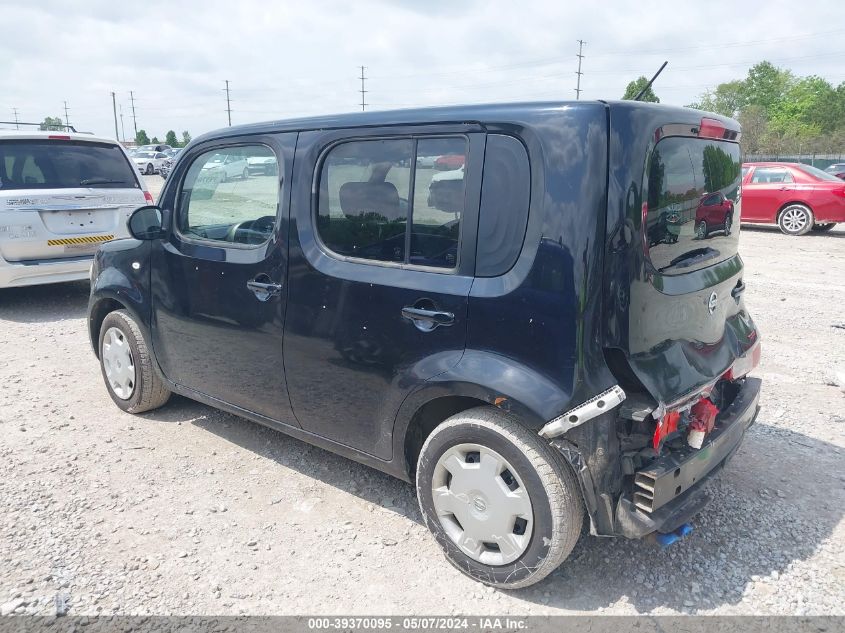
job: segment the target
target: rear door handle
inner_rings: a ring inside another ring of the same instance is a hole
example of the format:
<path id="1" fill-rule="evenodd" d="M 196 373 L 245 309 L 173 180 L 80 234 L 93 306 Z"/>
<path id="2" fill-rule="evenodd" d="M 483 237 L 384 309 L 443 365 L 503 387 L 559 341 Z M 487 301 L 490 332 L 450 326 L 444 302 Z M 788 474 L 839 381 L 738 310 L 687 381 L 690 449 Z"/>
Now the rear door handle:
<path id="1" fill-rule="evenodd" d="M 258 274 L 256 278 L 247 282 L 247 288 L 253 292 L 260 301 L 266 301 L 273 296 L 279 295 L 282 289 L 282 285 L 272 281 L 268 275 L 264 274 Z"/>
<path id="2" fill-rule="evenodd" d="M 440 326 L 449 326 L 453 325 L 455 321 L 455 317 L 453 313 L 449 312 L 412 307 L 404 307 L 401 311 L 402 317 L 411 320 L 417 328 L 423 331 L 431 331 Z"/>

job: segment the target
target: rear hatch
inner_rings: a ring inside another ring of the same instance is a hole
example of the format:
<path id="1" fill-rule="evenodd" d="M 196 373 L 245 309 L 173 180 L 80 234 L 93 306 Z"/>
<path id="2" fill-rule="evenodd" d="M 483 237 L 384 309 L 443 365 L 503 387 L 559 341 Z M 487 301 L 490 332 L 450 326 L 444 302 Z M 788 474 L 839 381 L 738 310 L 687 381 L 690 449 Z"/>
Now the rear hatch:
<path id="1" fill-rule="evenodd" d="M 738 125 L 733 121 L 687 109 L 635 104 L 617 104 L 610 107 L 612 132 L 617 144 L 611 143 L 611 194 L 616 190 L 618 199 L 609 198 L 605 318 L 609 364 L 620 381 L 635 389 L 642 385 L 659 402 L 667 406 L 688 400 L 705 390 L 729 370 L 747 371 L 752 348 L 758 343 L 756 328 L 743 303 L 743 262 L 738 253 L 741 198 L 741 169 Z"/>
<path id="2" fill-rule="evenodd" d="M 70 139 L 57 134 L 57 138 L 19 139 L 0 139 L 0 258 L 10 262 L 28 262 L 77 257 L 91 255 L 102 242 L 126 235 L 126 220 L 133 209 L 145 204 L 145 194 L 131 165 L 122 149 L 114 144 Z"/>

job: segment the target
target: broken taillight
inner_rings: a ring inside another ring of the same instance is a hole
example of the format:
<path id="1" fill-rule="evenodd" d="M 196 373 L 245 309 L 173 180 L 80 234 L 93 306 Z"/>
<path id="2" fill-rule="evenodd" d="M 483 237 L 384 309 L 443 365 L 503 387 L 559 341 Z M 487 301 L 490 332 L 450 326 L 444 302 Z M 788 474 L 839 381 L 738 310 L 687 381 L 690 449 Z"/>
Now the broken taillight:
<path id="1" fill-rule="evenodd" d="M 672 411 L 664 414 L 662 418 L 658 421 L 653 438 L 653 447 L 655 451 L 658 451 L 664 439 L 677 431 L 677 426 L 680 419 L 680 412 L 676 411 Z"/>
<path id="2" fill-rule="evenodd" d="M 144 191 L 144 195 L 145 199 L 149 204 L 153 204 L 154 200 L 152 196 L 149 191 Z"/>

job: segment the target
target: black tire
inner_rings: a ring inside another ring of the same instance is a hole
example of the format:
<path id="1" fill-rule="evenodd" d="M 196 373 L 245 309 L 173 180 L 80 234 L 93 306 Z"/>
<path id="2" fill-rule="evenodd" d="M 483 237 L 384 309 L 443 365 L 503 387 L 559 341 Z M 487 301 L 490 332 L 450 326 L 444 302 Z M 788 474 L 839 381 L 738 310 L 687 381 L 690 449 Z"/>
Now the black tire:
<path id="1" fill-rule="evenodd" d="M 782 209 L 778 215 L 778 226 L 782 233 L 792 236 L 800 236 L 805 234 L 811 230 L 814 225 L 814 217 L 810 208 L 802 204 L 789 204 Z M 800 221 L 792 218 L 800 218 Z"/>
<path id="2" fill-rule="evenodd" d="M 423 445 L 417 464 L 416 487 L 423 518 L 453 566 L 470 577 L 487 585 L 511 589 L 525 587 L 540 581 L 557 568 L 572 551 L 581 533 L 584 512 L 578 484 L 568 464 L 540 437 L 520 424 L 515 418 L 491 407 L 480 407 L 456 414 L 434 429 Z M 438 460 L 450 448 L 463 443 L 477 444 L 496 451 L 511 464 L 524 484 L 532 505 L 533 523 L 530 541 L 522 555 L 509 564 L 493 566 L 484 564 L 466 555 L 447 534 L 438 517 L 433 503 L 432 485 Z"/>
<path id="3" fill-rule="evenodd" d="M 835 227 L 837 223 L 824 223 L 820 224 L 816 223 L 818 224 L 814 224 L 811 230 L 817 232 L 825 232 L 829 231 Z"/>
<path id="4" fill-rule="evenodd" d="M 119 310 L 110 313 L 106 316 L 100 328 L 99 349 L 101 372 L 109 394 L 117 406 L 124 411 L 135 414 L 159 408 L 167 402 L 171 394 L 157 373 L 147 345 L 137 324 L 130 314 L 123 310 Z M 108 380 L 103 360 L 103 342 L 105 334 L 111 328 L 117 328 L 128 342 L 135 368 L 135 380 L 134 389 L 128 399 L 123 399 L 117 396 Z"/>
<path id="5" fill-rule="evenodd" d="M 147 175 L 153 175 L 155 170 L 153 165 L 149 162 L 144 173 Z"/>

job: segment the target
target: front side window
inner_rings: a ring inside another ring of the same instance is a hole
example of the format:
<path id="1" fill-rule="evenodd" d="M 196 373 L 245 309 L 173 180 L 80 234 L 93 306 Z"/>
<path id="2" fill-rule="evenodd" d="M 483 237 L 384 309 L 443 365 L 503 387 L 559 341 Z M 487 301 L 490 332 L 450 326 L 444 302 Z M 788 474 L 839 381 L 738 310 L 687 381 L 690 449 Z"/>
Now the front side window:
<path id="1" fill-rule="evenodd" d="M 464 138 L 433 138 L 429 139 L 393 139 L 354 141 L 337 145 L 327 154 L 322 167 L 316 220 L 318 235 L 327 248 L 339 255 L 370 260 L 451 269 L 456 267 L 460 227 L 464 206 L 464 164 L 467 150 Z"/>
<path id="2" fill-rule="evenodd" d="M 250 159 L 260 158 L 276 164 L 277 158 L 269 147 L 261 145 L 247 145 L 212 150 L 199 155 L 191 164 L 185 177 L 180 194 L 179 230 L 184 236 L 234 244 L 254 245 L 263 243 L 269 239 L 275 229 L 280 186 L 278 178 L 272 175 L 251 177 L 248 166 Z"/>

